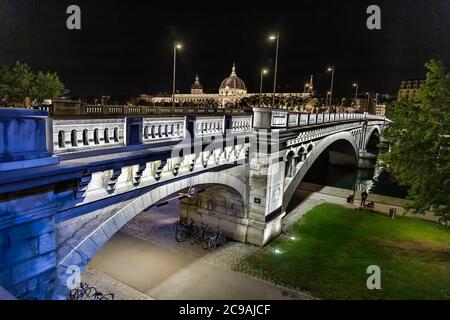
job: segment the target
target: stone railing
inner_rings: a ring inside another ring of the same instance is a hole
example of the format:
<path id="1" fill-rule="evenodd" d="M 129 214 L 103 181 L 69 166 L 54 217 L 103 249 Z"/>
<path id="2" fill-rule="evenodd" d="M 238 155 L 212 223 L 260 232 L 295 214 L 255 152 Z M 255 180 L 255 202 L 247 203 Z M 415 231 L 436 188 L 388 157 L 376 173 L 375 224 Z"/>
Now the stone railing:
<path id="1" fill-rule="evenodd" d="M 151 117 L 143 119 L 143 135 L 142 139 L 143 143 L 148 143 L 155 142 L 172 139 L 182 139 L 185 135 L 185 117 Z"/>
<path id="2" fill-rule="evenodd" d="M 149 144 L 159 142 L 169 142 L 184 139 L 188 133 L 190 137 L 202 137 L 232 134 L 243 134 L 252 130 L 252 117 L 248 115 L 233 116 L 225 115 L 167 116 L 142 117 L 138 116 L 119 118 L 115 117 L 107 118 L 102 117 L 74 119 L 58 118 L 52 120 L 52 126 L 53 150 L 55 154 L 69 153 L 138 144 Z M 190 128 L 186 127 L 188 122 L 192 124 Z"/>
<path id="3" fill-rule="evenodd" d="M 125 119 L 113 118 L 111 119 L 53 119 L 52 124 L 53 150 L 56 154 L 61 153 L 76 152 L 100 148 L 122 146 L 126 143 L 124 139 L 125 133 Z"/>
<path id="4" fill-rule="evenodd" d="M 245 115 L 247 112 L 241 109 L 228 109 L 200 106 L 139 106 L 117 105 L 88 105 L 75 101 L 64 101 L 56 101 L 50 105 L 45 105 L 34 107 L 36 109 L 48 112 L 51 117 L 61 117 L 65 118 L 76 117 L 84 117 L 88 118 L 93 116 L 112 117 L 142 116 L 161 115 Z"/>
<path id="5" fill-rule="evenodd" d="M 294 113 L 284 109 L 254 108 L 253 111 L 253 127 L 262 129 L 279 128 L 286 128 L 303 126 L 320 124 L 342 122 L 347 121 L 378 120 L 382 121 L 386 119 L 385 117 L 359 113 Z"/>

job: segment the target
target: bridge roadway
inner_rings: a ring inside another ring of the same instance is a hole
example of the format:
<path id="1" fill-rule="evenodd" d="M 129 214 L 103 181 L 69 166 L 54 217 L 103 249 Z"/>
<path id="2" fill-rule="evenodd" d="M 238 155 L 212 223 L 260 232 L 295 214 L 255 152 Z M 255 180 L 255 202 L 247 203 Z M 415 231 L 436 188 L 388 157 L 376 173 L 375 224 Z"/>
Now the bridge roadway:
<path id="1" fill-rule="evenodd" d="M 193 201 L 187 199 L 180 201 L 181 219 L 191 219 L 221 228 L 230 239 L 262 246 L 280 233 L 283 218 L 293 192 L 309 168 L 323 152 L 328 152 L 330 163 L 357 166 L 360 152 L 380 135 L 387 119 L 359 114 L 301 114 L 269 108 L 254 108 L 252 113 L 235 115 L 220 114 L 147 116 L 90 118 L 88 114 L 80 118 L 61 117 L 49 118 L 45 112 L 33 110 L 1 110 L 0 117 L 3 138 L 0 150 L 0 284 L 19 298 L 63 297 L 67 290 L 66 282 L 74 265 L 82 270 L 108 240 L 140 212 L 194 185 L 203 188 L 212 188 L 215 192 L 199 194 Z M 182 147 L 183 153 L 174 152 L 175 147 Z"/>

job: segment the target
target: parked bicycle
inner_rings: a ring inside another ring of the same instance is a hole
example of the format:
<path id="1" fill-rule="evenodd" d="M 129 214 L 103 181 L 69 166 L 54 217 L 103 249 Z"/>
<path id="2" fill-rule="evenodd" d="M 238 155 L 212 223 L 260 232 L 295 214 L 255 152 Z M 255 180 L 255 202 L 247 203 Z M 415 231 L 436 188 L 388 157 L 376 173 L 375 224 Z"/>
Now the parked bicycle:
<path id="1" fill-rule="evenodd" d="M 200 226 L 195 226 L 194 228 L 194 232 L 191 234 L 190 241 L 191 244 L 201 244 L 203 241 L 207 231 L 207 226 L 205 226 L 202 222 L 202 225 Z"/>
<path id="2" fill-rule="evenodd" d="M 177 220 L 175 224 L 175 238 L 177 242 L 182 242 L 188 240 L 191 236 L 194 231 L 195 227 L 194 225 L 194 221 L 193 221 L 189 224 L 182 223 L 181 221 Z"/>
<path id="3" fill-rule="evenodd" d="M 213 251 L 214 250 L 219 246 L 225 245 L 226 239 L 222 231 L 217 228 L 217 231 L 210 234 L 208 241 L 208 246 L 204 249 L 208 248 Z"/>
<path id="4" fill-rule="evenodd" d="M 114 294 L 112 293 L 104 294 L 100 292 L 94 287 L 89 286 L 87 283 L 81 282 L 79 287 L 77 288 L 72 289 L 69 294 L 69 300 L 114 300 Z"/>
<path id="5" fill-rule="evenodd" d="M 196 225 L 192 219 L 189 225 L 180 221 L 176 221 L 174 225 L 175 227 L 175 237 L 177 242 L 187 241 L 188 239 L 191 245 L 195 244 L 199 244 L 205 249 L 215 250 L 218 246 L 222 246 L 226 243 L 226 238 L 223 232 L 218 228 L 214 231 L 212 227 L 207 225 L 202 222 L 201 225 Z"/>
<path id="6" fill-rule="evenodd" d="M 214 232 L 211 226 L 206 229 L 206 231 L 203 238 L 202 245 L 203 249 L 207 249 L 209 248 L 209 244 L 211 237 L 213 237 L 215 233 Z"/>

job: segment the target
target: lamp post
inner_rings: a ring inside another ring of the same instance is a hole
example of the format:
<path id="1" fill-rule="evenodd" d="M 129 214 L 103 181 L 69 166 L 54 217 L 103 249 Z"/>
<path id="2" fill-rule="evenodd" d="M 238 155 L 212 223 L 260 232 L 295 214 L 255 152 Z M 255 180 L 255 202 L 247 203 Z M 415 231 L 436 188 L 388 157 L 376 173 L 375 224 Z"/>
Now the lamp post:
<path id="1" fill-rule="evenodd" d="M 359 87 L 358 83 L 353 83 L 353 87 L 355 87 L 355 104 L 356 102 L 357 97 L 358 93 L 358 89 Z"/>
<path id="2" fill-rule="evenodd" d="M 262 69 L 260 73 L 260 95 L 262 94 L 263 84 L 263 76 L 268 73 L 268 70 L 266 69 Z"/>
<path id="3" fill-rule="evenodd" d="M 259 105 L 261 105 L 262 94 L 263 84 L 263 76 L 268 73 L 268 70 L 266 69 L 262 69 L 260 73 L 260 92 L 259 101 Z"/>
<path id="4" fill-rule="evenodd" d="M 326 108 L 328 108 L 328 98 L 330 95 L 330 91 L 328 91 L 326 97 Z M 331 105 L 330 103 L 330 107 L 331 109 Z"/>
<path id="5" fill-rule="evenodd" d="M 304 88 L 304 93 L 307 93 L 307 89 L 309 88 L 309 84 L 307 83 L 305 83 Z"/>
<path id="6" fill-rule="evenodd" d="M 370 92 L 366 92 L 367 96 L 368 96 L 367 101 L 367 108 L 366 110 L 367 114 L 369 112 L 370 104 Z"/>
<path id="7" fill-rule="evenodd" d="M 330 67 L 326 70 L 329 72 L 331 72 L 331 80 L 330 97 L 330 107 L 332 103 L 333 86 L 334 82 L 334 75 L 335 69 L 334 67 Z"/>
<path id="8" fill-rule="evenodd" d="M 356 102 L 358 93 L 358 89 L 359 87 L 358 83 L 353 83 L 353 87 L 355 87 L 355 93 L 354 104 L 356 110 Z"/>
<path id="9" fill-rule="evenodd" d="M 177 49 L 181 49 L 182 47 L 182 45 L 178 43 L 176 43 L 174 44 L 173 53 L 173 75 L 172 94 L 172 107 L 176 106 L 175 105 L 175 99 L 176 81 L 176 55 Z"/>
<path id="10" fill-rule="evenodd" d="M 276 40 L 276 52 L 275 56 L 274 75 L 273 94 L 272 101 L 272 108 L 274 105 L 276 89 L 277 73 L 278 58 L 279 42 L 279 33 L 278 31 L 276 35 L 272 35 L 268 38 L 273 41 Z"/>

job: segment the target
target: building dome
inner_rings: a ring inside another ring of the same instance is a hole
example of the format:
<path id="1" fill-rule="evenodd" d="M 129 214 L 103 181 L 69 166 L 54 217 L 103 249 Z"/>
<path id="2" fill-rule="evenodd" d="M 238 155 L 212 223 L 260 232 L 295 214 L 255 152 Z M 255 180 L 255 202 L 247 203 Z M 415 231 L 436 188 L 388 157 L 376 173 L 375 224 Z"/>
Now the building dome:
<path id="1" fill-rule="evenodd" d="M 236 89 L 240 92 L 242 90 L 246 92 L 246 88 L 245 84 L 242 79 L 238 78 L 236 74 L 235 69 L 235 65 L 233 64 L 231 75 L 227 78 L 223 80 L 219 88 L 219 91 L 224 90 Z"/>
<path id="2" fill-rule="evenodd" d="M 203 86 L 200 84 L 198 74 L 197 74 L 195 78 L 195 81 L 193 85 L 192 83 L 191 90 L 191 94 L 199 94 L 203 93 Z"/>

